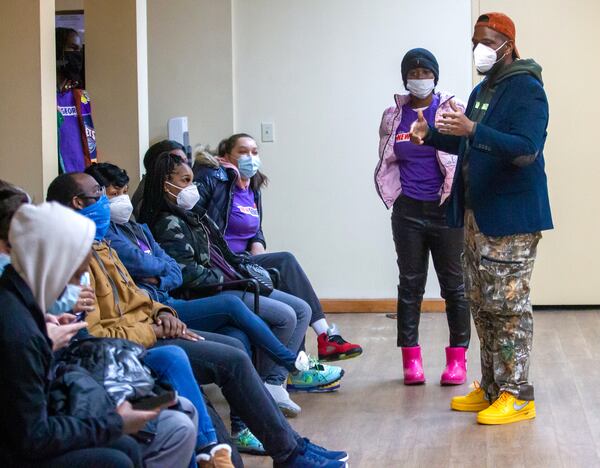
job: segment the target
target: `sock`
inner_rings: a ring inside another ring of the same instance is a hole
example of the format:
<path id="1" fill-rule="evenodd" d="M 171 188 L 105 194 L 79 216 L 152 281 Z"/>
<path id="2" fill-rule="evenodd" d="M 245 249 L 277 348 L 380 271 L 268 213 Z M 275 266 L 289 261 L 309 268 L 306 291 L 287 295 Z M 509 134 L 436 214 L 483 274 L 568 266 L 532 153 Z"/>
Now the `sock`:
<path id="1" fill-rule="evenodd" d="M 324 318 L 316 321 L 311 324 L 311 326 L 315 332 L 318 336 L 324 333 L 326 333 L 329 328 L 329 324 L 328 324 L 326 319 Z"/>

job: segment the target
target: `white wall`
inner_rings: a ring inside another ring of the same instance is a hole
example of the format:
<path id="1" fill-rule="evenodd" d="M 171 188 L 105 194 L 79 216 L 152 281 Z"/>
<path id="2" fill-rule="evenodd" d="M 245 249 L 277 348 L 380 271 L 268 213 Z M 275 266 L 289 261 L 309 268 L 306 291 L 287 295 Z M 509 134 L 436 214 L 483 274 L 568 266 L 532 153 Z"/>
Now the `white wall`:
<path id="1" fill-rule="evenodd" d="M 314 283 L 320 298 L 388 298 L 396 295 L 397 273 L 388 212 L 375 193 L 372 171 L 377 163 L 378 128 L 382 110 L 393 103 L 391 96 L 402 88 L 400 65 L 403 54 L 412 47 L 427 47 L 438 57 L 441 71 L 440 88 L 450 90 L 465 100 L 471 88 L 470 42 L 471 28 L 471 2 L 467 0 L 415 2 L 406 0 L 381 0 L 370 2 L 359 0 L 252 0 L 233 0 L 234 102 L 235 130 L 248 132 L 259 138 L 261 120 L 274 122 L 276 142 L 260 145 L 265 170 L 272 182 L 264 193 L 265 231 L 270 250 L 290 250 L 298 256 Z M 431 268 L 426 297 L 439 297 L 439 289 Z"/>
<path id="2" fill-rule="evenodd" d="M 198 143 L 210 144 L 214 147 L 221 139 L 230 134 L 233 128 L 231 14 L 231 0 L 148 0 L 148 42 L 150 134 L 150 142 L 153 143 L 167 137 L 167 120 L 172 117 L 186 115 L 189 119 L 190 144 L 194 145 Z"/>

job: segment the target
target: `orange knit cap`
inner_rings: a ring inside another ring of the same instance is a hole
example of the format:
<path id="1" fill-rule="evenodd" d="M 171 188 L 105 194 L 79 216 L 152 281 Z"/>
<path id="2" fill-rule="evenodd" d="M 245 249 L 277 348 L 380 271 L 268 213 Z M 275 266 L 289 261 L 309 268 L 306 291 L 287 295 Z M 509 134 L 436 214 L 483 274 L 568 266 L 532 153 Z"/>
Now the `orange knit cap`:
<path id="1" fill-rule="evenodd" d="M 520 56 L 516 47 L 515 38 L 516 40 L 516 31 L 514 23 L 507 15 L 497 12 L 491 12 L 480 15 L 474 27 L 481 26 L 487 27 L 504 35 L 515 43 L 514 50 L 516 57 L 519 58 Z"/>

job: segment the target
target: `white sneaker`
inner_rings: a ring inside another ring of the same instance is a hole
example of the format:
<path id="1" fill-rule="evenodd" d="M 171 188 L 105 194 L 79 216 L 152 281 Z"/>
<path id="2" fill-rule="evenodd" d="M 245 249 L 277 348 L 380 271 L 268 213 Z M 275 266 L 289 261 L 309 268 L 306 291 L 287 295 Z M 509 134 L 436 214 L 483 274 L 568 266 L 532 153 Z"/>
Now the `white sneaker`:
<path id="1" fill-rule="evenodd" d="M 298 371 L 303 372 L 309 370 L 310 366 L 310 361 L 308 356 L 304 351 L 300 351 L 297 356 L 295 363 L 295 366 Z"/>
<path id="2" fill-rule="evenodd" d="M 286 417 L 292 418 L 297 416 L 301 411 L 301 407 L 291 400 L 289 394 L 286 389 L 283 385 L 276 385 L 265 383 L 264 385 L 282 412 Z"/>

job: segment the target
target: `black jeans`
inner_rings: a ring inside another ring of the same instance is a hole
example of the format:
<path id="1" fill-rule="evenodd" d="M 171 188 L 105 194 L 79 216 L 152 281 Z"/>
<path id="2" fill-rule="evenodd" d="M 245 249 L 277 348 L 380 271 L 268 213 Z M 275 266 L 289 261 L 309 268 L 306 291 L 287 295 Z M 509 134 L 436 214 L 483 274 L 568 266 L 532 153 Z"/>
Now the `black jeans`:
<path id="1" fill-rule="evenodd" d="M 397 324 L 398 330 L 397 345 L 401 347 L 410 347 L 417 346 L 419 342 L 418 330 L 421 305 L 426 283 L 430 251 L 441 289 L 441 296 L 445 299 L 450 338 L 448 343 L 453 347 L 468 347 L 470 338 L 470 318 L 464 291 L 464 283 L 461 259 L 464 244 L 463 229 L 448 228 L 446 223 L 445 208 L 436 201 L 432 202 L 420 201 L 401 195 L 394 204 L 391 220 L 399 273 L 398 300 L 397 307 L 398 317 Z"/>
<path id="2" fill-rule="evenodd" d="M 236 339 L 204 332 L 196 332 L 208 339 L 197 342 L 180 339 L 159 340 L 157 346 L 172 344 L 180 346 L 187 354 L 197 381 L 200 385 L 214 383 L 220 387 L 233 412 L 241 417 L 255 436 L 260 440 L 271 457 L 278 463 L 286 459 L 297 449 L 298 444 L 297 440 L 298 436 L 293 430 L 266 389 L 241 343 Z"/>
<path id="3" fill-rule="evenodd" d="M 312 314 L 310 321 L 311 326 L 316 321 L 325 318 L 321 304 L 306 274 L 297 260 L 294 255 L 288 252 L 274 252 L 253 256 L 252 260 L 264 268 L 274 268 L 278 270 L 280 274 L 280 284 L 277 285 L 277 289 L 297 297 L 305 301 L 310 306 Z"/>

